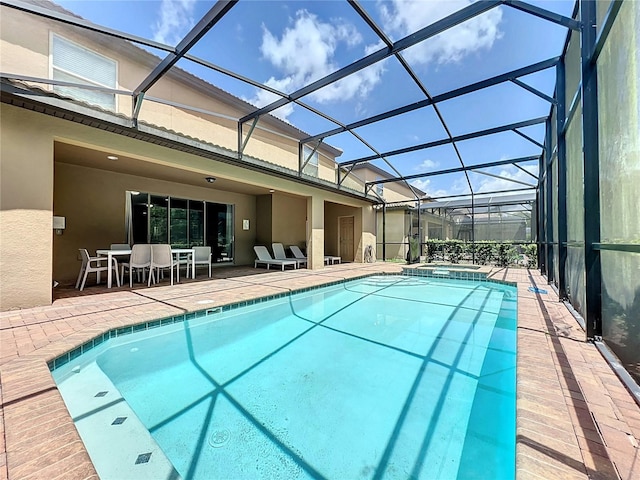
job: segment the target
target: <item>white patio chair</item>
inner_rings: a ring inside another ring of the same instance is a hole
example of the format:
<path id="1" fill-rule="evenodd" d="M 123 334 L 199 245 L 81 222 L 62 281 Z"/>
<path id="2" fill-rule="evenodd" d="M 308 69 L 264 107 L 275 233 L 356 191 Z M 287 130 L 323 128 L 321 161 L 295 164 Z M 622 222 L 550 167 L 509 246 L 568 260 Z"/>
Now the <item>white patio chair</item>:
<path id="1" fill-rule="evenodd" d="M 79 249 L 82 260 L 82 265 L 78 277 L 75 288 L 79 288 L 81 292 L 85 285 L 87 277 L 89 273 L 96 273 L 96 283 L 100 284 L 100 272 L 106 272 L 111 268 L 115 270 L 116 281 L 118 288 L 120 285 L 120 278 L 118 273 L 117 262 L 115 258 L 112 259 L 112 265 L 106 265 L 107 257 L 90 257 L 87 249 L 83 248 Z"/>
<path id="2" fill-rule="evenodd" d="M 287 257 L 284 247 L 282 243 L 272 243 L 272 247 L 274 254 L 274 258 L 277 260 L 295 260 L 297 264 L 297 268 L 300 268 L 300 265 L 306 265 L 307 261 L 306 258 L 302 259 L 298 258 L 294 258 L 292 259 Z"/>
<path id="3" fill-rule="evenodd" d="M 142 271 L 142 280 L 146 281 L 146 269 L 150 268 L 151 264 L 151 245 L 147 244 L 134 244 L 131 248 L 132 251 L 128 262 L 122 263 L 122 277 L 124 281 L 124 275 L 125 269 L 129 270 L 130 289 L 133 285 L 132 275 L 133 270 L 137 270 L 139 278 Z"/>
<path id="4" fill-rule="evenodd" d="M 174 285 L 174 266 L 176 271 L 176 281 L 179 282 L 179 262 L 175 259 L 171 250 L 171 246 L 167 244 L 153 244 L 151 247 L 151 259 L 150 272 L 148 282 L 148 286 L 150 286 L 152 281 L 156 282 L 156 279 L 159 280 L 160 270 L 166 268 L 170 268 L 170 284 Z"/>
<path id="5" fill-rule="evenodd" d="M 275 265 L 280 266 L 283 271 L 284 271 L 286 265 L 294 266 L 292 268 L 297 269 L 297 264 L 296 260 L 292 259 L 284 260 L 277 260 L 272 257 L 271 256 L 268 250 L 265 246 L 253 246 L 254 250 L 258 259 L 255 260 L 254 264 L 254 268 L 258 268 L 258 265 L 265 265 L 268 271 L 271 265 Z"/>
<path id="6" fill-rule="evenodd" d="M 195 269 L 199 265 L 207 265 L 209 272 L 209 278 L 211 278 L 212 270 L 212 255 L 210 246 L 199 246 L 193 247 L 194 253 Z M 189 271 L 192 264 L 192 255 L 190 254 L 187 256 L 186 271 L 187 279 L 189 276 Z M 195 278 L 195 271 L 193 275 Z"/>

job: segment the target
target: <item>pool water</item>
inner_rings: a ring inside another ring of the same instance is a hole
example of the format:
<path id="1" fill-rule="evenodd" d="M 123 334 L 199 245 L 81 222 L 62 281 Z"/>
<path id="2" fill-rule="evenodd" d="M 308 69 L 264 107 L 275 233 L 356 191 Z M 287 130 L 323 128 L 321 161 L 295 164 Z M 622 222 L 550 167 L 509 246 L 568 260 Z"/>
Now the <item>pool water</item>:
<path id="1" fill-rule="evenodd" d="M 204 479 L 311 478 L 350 479 L 465 479 L 472 478 L 513 479 L 515 475 L 515 440 L 516 288 L 498 284 L 398 276 L 381 276 L 361 279 L 153 330 L 120 337 L 95 354 L 93 367 L 107 376 L 182 478 Z"/>

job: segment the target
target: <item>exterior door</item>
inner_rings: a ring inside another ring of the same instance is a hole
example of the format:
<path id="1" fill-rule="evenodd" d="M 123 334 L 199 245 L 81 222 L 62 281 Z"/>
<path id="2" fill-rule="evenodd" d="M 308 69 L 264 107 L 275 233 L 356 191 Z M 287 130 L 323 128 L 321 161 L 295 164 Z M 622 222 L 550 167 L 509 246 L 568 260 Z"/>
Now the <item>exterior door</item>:
<path id="1" fill-rule="evenodd" d="M 354 261 L 354 216 L 348 217 L 339 217 L 339 255 L 343 261 Z"/>

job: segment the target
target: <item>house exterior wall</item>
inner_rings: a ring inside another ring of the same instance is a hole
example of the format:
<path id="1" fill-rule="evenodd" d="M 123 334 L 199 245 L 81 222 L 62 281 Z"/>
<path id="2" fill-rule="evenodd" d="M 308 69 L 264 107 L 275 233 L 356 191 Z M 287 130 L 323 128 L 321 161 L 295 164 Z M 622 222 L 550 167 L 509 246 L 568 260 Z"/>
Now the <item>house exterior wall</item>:
<path id="1" fill-rule="evenodd" d="M 408 220 L 405 219 L 405 210 L 392 210 L 386 212 L 384 224 L 386 228 L 385 239 L 386 243 L 385 254 L 385 260 L 398 259 L 405 259 L 407 248 L 405 244 L 407 242 Z M 383 220 L 382 212 L 379 211 L 377 217 L 377 240 L 378 244 L 377 248 L 379 257 L 382 258 Z"/>
<path id="2" fill-rule="evenodd" d="M 377 257 L 376 236 L 376 213 L 371 204 L 360 208 L 360 215 L 362 223 L 361 231 L 362 229 L 361 238 L 357 249 L 355 252 L 355 262 L 365 262 L 365 251 L 366 247 L 371 246 L 373 251 L 372 252 L 374 261 Z M 355 232 L 357 236 L 358 231 L 356 228 Z"/>
<path id="3" fill-rule="evenodd" d="M 285 248 L 291 245 L 295 245 L 306 248 L 306 238 L 307 198 L 275 193 L 272 196 L 272 242 L 278 242 L 283 244 Z M 271 244 L 267 245 L 271 250 Z"/>
<path id="4" fill-rule="evenodd" d="M 256 205 L 255 196 L 226 192 L 208 188 L 130 175 L 63 163 L 64 159 L 55 162 L 54 215 L 66 217 L 66 228 L 63 235 L 54 235 L 54 279 L 62 283 L 73 283 L 79 271 L 80 263 L 77 258 L 79 248 L 87 248 L 93 257 L 96 249 L 109 247 L 110 243 L 127 243 L 125 229 L 125 208 L 127 191 L 140 191 L 187 199 L 232 204 L 234 211 L 234 263 L 238 265 L 253 264 L 254 255 L 252 250 L 256 236 Z M 242 219 L 249 219 L 252 226 L 247 232 L 242 227 Z"/>
<path id="5" fill-rule="evenodd" d="M 52 298 L 52 281 L 73 282 L 79 270 L 78 248 L 87 248 L 91 252 L 125 240 L 125 191 L 132 190 L 235 205 L 235 264 L 252 264 L 254 256 L 253 247 L 259 237 L 283 243 L 312 246 L 310 268 L 322 268 L 324 249 L 337 250 L 337 234 L 326 237 L 324 230 L 325 204 L 345 205 L 340 212 L 349 211 L 355 216 L 356 260 L 362 261 L 363 238 L 375 238 L 373 229 L 363 234 L 363 224 L 375 226 L 375 215 L 368 202 L 271 174 L 179 151 L 2 103 L 2 135 L 0 232 L 0 310 L 49 304 Z M 51 45 L 55 35 L 116 61 L 116 89 L 133 91 L 162 60 L 128 42 L 2 6 L 0 14 L 0 69 L 3 73 L 47 79 L 52 78 Z M 238 150 L 237 119 L 252 111 L 253 107 L 180 69 L 171 69 L 147 92 L 139 114 L 139 120 L 172 132 L 234 151 Z M 299 138 L 307 135 L 295 128 L 270 116 L 260 118 L 243 153 L 275 166 L 297 171 L 299 167 Z M 97 168 L 88 161 L 66 161 L 54 146 L 61 144 L 127 157 L 143 164 L 143 173 L 134 173 L 115 167 Z M 277 193 L 267 203 L 261 196 L 217 190 L 171 180 L 169 172 L 174 169 L 262 188 L 275 189 Z M 335 155 L 340 151 L 322 144 L 319 149 L 318 177 L 333 183 L 336 179 Z M 107 117 L 113 113 L 130 120 L 133 106 L 131 95 L 116 95 L 115 112 L 100 114 Z M 62 235 L 54 235 L 52 225 L 53 214 L 66 217 L 67 227 Z M 163 104 L 149 97 L 196 108 L 200 111 Z M 332 229 L 337 229 L 337 211 L 328 214 Z M 32 83 L 34 87 L 53 91 L 50 85 Z M 242 219 L 250 220 L 249 232 L 242 229 Z M 69 101 L 70 109 L 85 108 Z M 245 137 L 251 128 L 248 123 L 243 128 Z"/>
<path id="6" fill-rule="evenodd" d="M 415 200 L 415 196 L 412 191 L 408 188 L 404 182 L 390 182 L 382 184 L 383 188 L 383 192 L 382 196 L 387 203 L 390 203 Z M 363 165 L 362 167 L 354 169 L 354 174 L 365 182 L 371 182 L 382 179 L 381 175 L 371 168 L 367 168 L 367 165 Z"/>
<path id="7" fill-rule="evenodd" d="M 282 219 L 296 218 L 293 237 L 284 239 L 286 243 L 297 243 L 306 235 L 300 199 L 313 198 L 322 209 L 315 208 L 317 222 L 312 230 L 317 252 L 324 252 L 324 202 L 349 205 L 352 210 L 371 212 L 368 202 L 287 179 L 171 149 L 2 103 L 0 107 L 2 119 L 1 139 L 0 254 L 0 308 L 4 310 L 50 304 L 52 296 L 52 279 L 70 281 L 78 274 L 77 248 L 86 248 L 91 250 L 122 242 L 124 234 L 124 192 L 128 189 L 234 204 L 235 208 L 235 264 L 249 264 L 253 263 L 257 224 L 257 196 L 223 191 L 153 178 L 153 172 L 168 168 L 175 168 L 205 176 L 212 174 L 220 178 L 274 189 L 297 201 L 278 200 L 274 215 Z M 86 146 L 134 158 L 149 165 L 149 178 L 65 163 L 63 158 L 55 159 L 55 142 Z M 53 236 L 52 221 L 53 213 L 67 217 L 67 228 L 62 236 Z M 242 219 L 250 219 L 250 231 L 242 231 Z M 362 226 L 356 223 L 356 234 L 360 239 Z M 286 221 L 280 228 L 290 228 Z"/>
<path id="8" fill-rule="evenodd" d="M 109 37 L 22 12 L 12 8 L 1 7 L 0 24 L 2 35 L 0 46 L 0 71 L 42 78 L 51 78 L 50 45 L 54 34 L 113 60 L 117 62 L 117 89 L 132 91 L 137 88 L 161 60 L 128 42 Z M 153 97 L 215 113 L 211 115 L 156 102 L 150 99 L 143 100 L 139 120 L 235 151 L 238 147 L 237 119 L 247 114 L 251 107 L 239 99 L 225 93 L 185 72 L 172 70 L 163 76 L 147 93 L 146 97 Z M 277 126 L 285 124 L 274 120 L 268 121 L 261 119 L 252 134 L 243 153 L 293 170 L 299 170 L 298 140 L 292 137 L 292 132 Z M 335 157 L 321 146 L 319 153 L 318 177 L 335 183 Z M 130 118 L 132 114 L 132 97 L 127 95 L 116 95 L 116 113 Z M 39 84 L 41 88 L 52 90 L 52 87 Z M 248 133 L 249 125 L 245 125 L 244 134 Z"/>
<path id="9" fill-rule="evenodd" d="M 256 244 L 267 246 L 273 242 L 272 217 L 273 213 L 272 200 L 272 195 L 260 195 L 256 197 L 256 220 L 255 224 L 256 232 Z"/>
<path id="10" fill-rule="evenodd" d="M 362 209 L 328 202 L 325 205 L 325 237 L 326 255 L 339 255 L 339 221 L 340 217 L 354 216 L 354 261 L 359 262 L 363 261 L 364 242 L 367 241 L 368 235 L 367 231 L 370 227 L 370 223 L 367 223 L 367 229 L 363 229 Z M 342 259 L 348 261 L 352 259 Z"/>
<path id="11" fill-rule="evenodd" d="M 0 310 L 50 304 L 52 296 L 52 249 L 53 235 L 52 222 L 53 200 L 53 140 L 47 132 L 47 118 L 29 115 L 21 110 L 3 107 L 1 111 L 2 125 L 0 129 Z"/>

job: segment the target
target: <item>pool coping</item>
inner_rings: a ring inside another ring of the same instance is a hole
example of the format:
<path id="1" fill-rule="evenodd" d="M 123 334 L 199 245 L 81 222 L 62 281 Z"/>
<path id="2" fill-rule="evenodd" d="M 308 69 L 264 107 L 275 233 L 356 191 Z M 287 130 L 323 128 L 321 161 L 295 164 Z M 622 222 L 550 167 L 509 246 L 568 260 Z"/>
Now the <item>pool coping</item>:
<path id="1" fill-rule="evenodd" d="M 491 279 L 518 284 L 518 294 L 517 479 L 566 477 L 586 479 L 595 473 L 598 478 L 628 478 L 640 472 L 637 460 L 638 451 L 631 441 L 640 437 L 640 410 L 594 346 L 584 342 L 584 334 L 564 305 L 551 292 L 547 295 L 526 291 L 529 286 L 546 285 L 546 281 L 538 272 L 521 269 L 493 269 Z M 16 348 L 18 354 L 0 359 L 0 379 L 2 403 L 0 478 L 98 478 L 53 380 L 47 364 L 62 354 L 80 348 L 96 337 L 118 328 L 132 328 L 136 324 L 152 322 L 168 316 L 157 313 L 176 307 L 163 297 L 140 306 L 137 319 L 123 320 L 122 316 L 105 309 L 57 320 L 54 306 L 20 313 L 4 312 L 0 316 L 13 338 L 8 342 L 3 334 L 2 344 Z M 399 273 L 403 265 L 378 263 L 370 265 L 346 264 L 329 267 L 331 272 L 269 273 L 269 282 L 250 283 L 260 290 L 267 283 L 271 290 L 301 291 L 374 274 Z M 46 327 L 56 324 L 60 334 L 47 336 L 53 340 L 38 344 L 32 333 L 28 352 L 20 354 L 19 343 L 40 325 Z M 243 288 L 231 293 L 246 298 L 234 303 L 239 306 L 266 296 Z M 133 293 L 122 288 L 119 292 L 107 292 L 109 303 L 122 301 L 122 295 Z M 310 284 L 303 288 L 290 288 L 297 282 Z M 89 300 L 79 299 L 77 303 L 85 308 Z M 166 292 L 159 288 L 152 291 L 160 297 Z M 166 287 L 167 296 L 176 292 Z"/>

